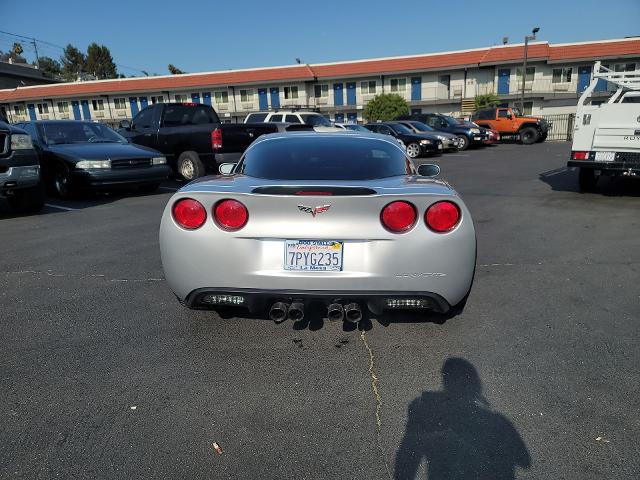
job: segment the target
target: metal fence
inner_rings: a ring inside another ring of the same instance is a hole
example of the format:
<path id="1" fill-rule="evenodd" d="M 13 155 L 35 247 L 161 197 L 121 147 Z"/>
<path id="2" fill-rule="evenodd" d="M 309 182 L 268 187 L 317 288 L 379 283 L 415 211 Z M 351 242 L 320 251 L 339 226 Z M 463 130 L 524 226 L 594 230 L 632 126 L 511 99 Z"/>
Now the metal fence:
<path id="1" fill-rule="evenodd" d="M 548 134 L 547 140 L 566 141 L 571 141 L 573 137 L 575 114 L 570 114 L 540 115 L 548 122 L 552 124 Z"/>

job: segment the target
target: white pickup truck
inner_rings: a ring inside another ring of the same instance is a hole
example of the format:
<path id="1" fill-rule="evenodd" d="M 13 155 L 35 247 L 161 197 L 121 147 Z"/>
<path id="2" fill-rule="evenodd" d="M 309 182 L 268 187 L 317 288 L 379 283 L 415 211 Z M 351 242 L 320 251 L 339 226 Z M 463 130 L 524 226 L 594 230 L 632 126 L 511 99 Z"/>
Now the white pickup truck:
<path id="1" fill-rule="evenodd" d="M 614 72 L 596 62 L 591 83 L 585 90 L 578 101 L 571 156 L 567 166 L 579 168 L 579 186 L 582 191 L 594 191 L 600 176 L 617 176 L 640 177 L 640 70 L 621 72 Z M 617 88 L 606 102 L 594 105 L 592 94 L 599 82 L 604 82 Z"/>

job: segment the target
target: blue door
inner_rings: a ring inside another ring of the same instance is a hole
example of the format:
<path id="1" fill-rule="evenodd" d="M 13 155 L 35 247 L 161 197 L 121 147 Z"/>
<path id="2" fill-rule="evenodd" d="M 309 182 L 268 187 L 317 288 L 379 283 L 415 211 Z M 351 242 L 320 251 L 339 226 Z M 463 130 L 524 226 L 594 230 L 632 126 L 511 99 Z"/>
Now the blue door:
<path id="1" fill-rule="evenodd" d="M 421 100 L 421 77 L 413 77 L 411 80 L 411 100 L 413 101 L 417 101 Z"/>
<path id="2" fill-rule="evenodd" d="M 148 106 L 148 101 L 147 97 L 140 97 L 139 99 L 141 107 L 141 109 L 142 109 Z"/>
<path id="3" fill-rule="evenodd" d="M 357 124 L 357 113 L 353 112 L 349 112 L 348 114 L 347 112 L 347 123 Z"/>
<path id="4" fill-rule="evenodd" d="M 262 110 L 268 110 L 268 107 L 267 90 L 264 88 L 260 89 L 258 89 L 259 105 L 259 109 Z"/>
<path id="5" fill-rule="evenodd" d="M 343 99 L 343 84 L 341 83 L 337 83 L 333 85 L 334 95 L 334 105 L 337 106 L 341 106 L 344 104 Z"/>
<path id="6" fill-rule="evenodd" d="M 335 122 L 338 123 L 344 123 L 344 114 L 342 113 L 336 113 L 335 116 Z"/>
<path id="7" fill-rule="evenodd" d="M 203 103 L 207 105 L 211 105 L 211 93 L 209 92 L 203 92 Z"/>
<path id="8" fill-rule="evenodd" d="M 135 117 L 139 111 L 137 99 L 136 97 L 129 97 L 130 105 L 131 109 L 131 113 L 132 117 Z"/>
<path id="9" fill-rule="evenodd" d="M 27 108 L 29 115 L 30 120 L 34 121 L 38 120 L 37 119 L 35 111 L 35 105 L 33 104 L 29 104 L 28 103 Z"/>
<path id="10" fill-rule="evenodd" d="M 75 120 L 81 120 L 81 115 L 78 101 L 72 101 L 72 107 L 73 115 Z"/>
<path id="11" fill-rule="evenodd" d="M 81 103 L 83 116 L 84 120 L 90 120 L 91 118 L 91 112 L 90 112 L 88 100 L 82 100 Z"/>
<path id="12" fill-rule="evenodd" d="M 191 96 L 192 102 L 196 103 L 200 103 L 200 94 L 198 93 L 192 93 Z"/>
<path id="13" fill-rule="evenodd" d="M 498 69 L 498 94 L 502 94 L 504 95 L 509 94 L 510 73 L 510 69 Z"/>
<path id="14" fill-rule="evenodd" d="M 279 94 L 279 88 L 277 87 L 272 87 L 270 90 L 271 107 L 274 108 L 278 108 L 280 107 Z"/>
<path id="15" fill-rule="evenodd" d="M 356 105 L 356 83 L 354 82 L 350 82 L 346 84 L 347 92 L 347 104 L 350 105 Z"/>
<path id="16" fill-rule="evenodd" d="M 591 66 L 579 66 L 578 69 L 578 80 L 577 93 L 582 93 L 589 86 L 591 78 Z"/>

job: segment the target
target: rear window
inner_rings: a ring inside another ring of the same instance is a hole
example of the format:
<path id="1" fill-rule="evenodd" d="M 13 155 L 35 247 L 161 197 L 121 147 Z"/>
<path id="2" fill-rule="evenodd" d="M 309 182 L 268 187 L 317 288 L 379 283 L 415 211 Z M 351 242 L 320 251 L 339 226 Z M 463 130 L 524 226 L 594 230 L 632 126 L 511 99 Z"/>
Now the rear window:
<path id="1" fill-rule="evenodd" d="M 246 123 L 252 122 L 256 123 L 260 122 L 264 122 L 268 114 L 266 113 L 252 113 L 254 114 L 249 114 L 246 119 Z"/>
<path id="2" fill-rule="evenodd" d="M 269 139 L 257 143 L 247 151 L 238 168 L 238 172 L 253 177 L 274 180 L 365 180 L 405 175 L 414 173 L 413 165 L 406 157 L 403 151 L 388 141 L 370 138 L 334 135 L 330 137 L 318 136 L 296 136 L 292 136 Z"/>
<path id="3" fill-rule="evenodd" d="M 212 108 L 204 105 L 166 105 L 164 112 L 163 126 L 168 127 L 172 127 L 188 125 L 196 125 L 213 123 L 217 123 L 219 120 Z"/>

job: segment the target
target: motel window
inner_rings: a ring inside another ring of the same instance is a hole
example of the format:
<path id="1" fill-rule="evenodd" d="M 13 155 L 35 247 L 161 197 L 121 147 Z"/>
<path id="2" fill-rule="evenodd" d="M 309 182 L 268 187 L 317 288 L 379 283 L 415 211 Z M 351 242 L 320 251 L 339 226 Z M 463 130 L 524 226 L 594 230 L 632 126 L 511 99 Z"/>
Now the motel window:
<path id="1" fill-rule="evenodd" d="M 26 114 L 25 107 L 24 105 L 15 105 L 14 107 L 14 111 L 15 115 L 24 115 Z"/>
<path id="2" fill-rule="evenodd" d="M 48 114 L 49 112 L 48 104 L 44 103 L 38 103 L 37 105 L 38 113 L 41 114 Z"/>
<path id="3" fill-rule="evenodd" d="M 535 74 L 535 67 L 527 67 L 526 70 L 526 77 L 525 81 L 527 82 L 531 82 L 534 80 Z M 522 81 L 522 70 L 521 66 L 516 68 L 516 73 L 517 81 L 520 82 Z"/>
<path id="4" fill-rule="evenodd" d="M 363 95 L 370 94 L 375 94 L 376 92 L 376 81 L 365 81 L 361 82 L 361 92 Z"/>
<path id="5" fill-rule="evenodd" d="M 628 63 L 626 64 L 615 64 L 613 70 L 616 72 L 630 72 L 635 70 L 635 63 Z"/>
<path id="6" fill-rule="evenodd" d="M 571 82 L 572 72 L 572 67 L 565 67 L 561 68 L 553 68 L 552 83 L 566 83 Z"/>
<path id="7" fill-rule="evenodd" d="M 151 103 L 154 104 L 159 103 L 163 103 L 164 101 L 164 100 L 163 96 L 151 96 Z"/>
<path id="8" fill-rule="evenodd" d="M 287 99 L 297 99 L 298 97 L 298 87 L 296 86 L 290 86 L 292 87 L 285 86 L 284 89 L 284 98 Z"/>
<path id="9" fill-rule="evenodd" d="M 529 101 L 530 102 L 524 102 L 523 109 L 523 115 L 530 115 L 532 114 L 533 102 Z"/>
<path id="10" fill-rule="evenodd" d="M 174 98 L 176 103 L 186 103 L 187 101 L 187 96 L 185 95 L 176 94 Z"/>
<path id="11" fill-rule="evenodd" d="M 242 102 L 252 102 L 253 100 L 253 90 L 249 90 L 243 89 L 244 90 L 240 90 L 240 98 Z"/>
<path id="12" fill-rule="evenodd" d="M 103 111 L 104 109 L 104 101 L 101 99 L 97 99 L 92 100 L 92 107 L 93 111 Z"/>
<path id="13" fill-rule="evenodd" d="M 214 92 L 215 103 L 218 104 L 227 104 L 228 102 L 228 92 L 226 91 L 217 91 L 219 92 Z"/>
<path id="14" fill-rule="evenodd" d="M 399 79 L 391 79 L 390 82 L 390 91 L 393 92 L 402 92 L 406 91 L 406 80 L 405 78 L 401 78 Z"/>
<path id="15" fill-rule="evenodd" d="M 57 102 L 57 106 L 59 114 L 60 113 L 68 113 L 69 111 L 69 106 L 68 102 Z"/>
<path id="16" fill-rule="evenodd" d="M 126 108 L 126 99 L 124 98 L 114 98 L 114 105 L 116 110 L 125 110 Z"/>
<path id="17" fill-rule="evenodd" d="M 314 88 L 314 94 L 315 98 L 324 98 L 328 97 L 329 88 L 329 84 L 324 84 L 322 85 L 315 85 Z"/>

